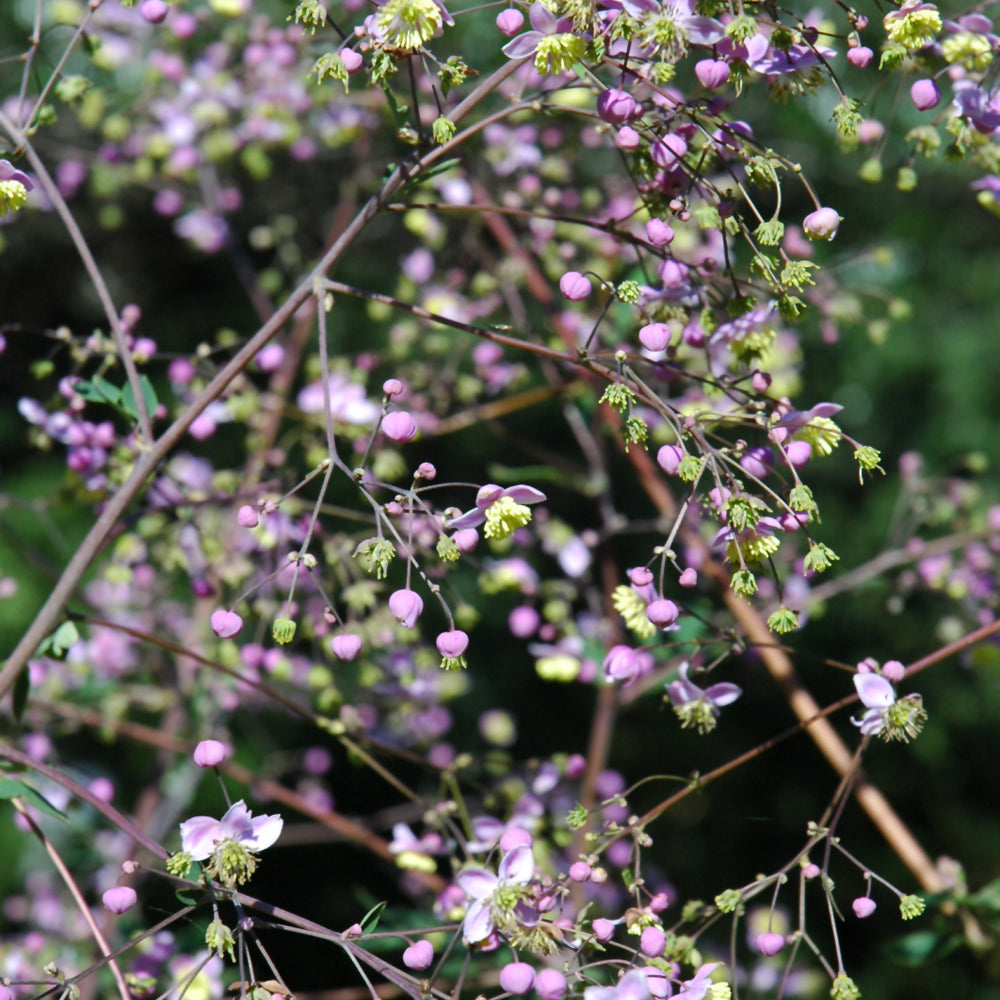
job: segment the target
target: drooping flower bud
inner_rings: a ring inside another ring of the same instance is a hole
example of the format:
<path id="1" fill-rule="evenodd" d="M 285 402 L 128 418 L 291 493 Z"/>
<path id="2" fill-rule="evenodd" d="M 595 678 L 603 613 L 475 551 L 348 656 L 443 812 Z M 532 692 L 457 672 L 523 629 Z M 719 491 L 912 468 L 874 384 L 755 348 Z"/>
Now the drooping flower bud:
<path id="1" fill-rule="evenodd" d="M 387 438 L 398 443 L 404 443 L 413 439 L 417 432 L 417 424 L 411 414 L 405 411 L 395 411 L 386 415 L 382 423 L 382 429 Z"/>
<path id="2" fill-rule="evenodd" d="M 499 977 L 501 988 L 515 995 L 524 995 L 530 991 L 535 981 L 535 970 L 530 964 L 522 962 L 513 962 L 507 964 L 501 969 Z"/>
<path id="3" fill-rule="evenodd" d="M 835 209 L 828 207 L 820 207 L 805 218 L 802 225 L 804 233 L 812 240 L 832 241 L 836 235 L 841 219 Z"/>
<path id="4" fill-rule="evenodd" d="M 426 940 L 420 940 L 406 948 L 402 957 L 403 964 L 408 968 L 415 971 L 423 971 L 430 967 L 434 959 L 434 950 L 432 944 Z"/>
<path id="5" fill-rule="evenodd" d="M 767 957 L 772 957 L 780 952 L 785 947 L 785 939 L 784 935 L 774 932 L 768 932 L 757 935 L 755 939 L 755 945 L 758 952 Z"/>
<path id="6" fill-rule="evenodd" d="M 512 8 L 508 8 L 498 14 L 496 18 L 496 24 L 498 29 L 507 37 L 512 37 L 520 31 L 524 22 L 524 18 L 519 10 Z"/>
<path id="7" fill-rule="evenodd" d="M 205 768 L 214 767 L 228 759 L 231 755 L 231 749 L 225 744 L 219 741 L 210 739 L 198 742 L 193 754 L 194 762 L 200 767 Z"/>
<path id="8" fill-rule="evenodd" d="M 102 899 L 104 906 L 113 913 L 120 914 L 125 912 L 137 903 L 137 893 L 133 888 L 126 886 L 119 886 L 103 892 Z"/>
<path id="9" fill-rule="evenodd" d="M 423 601 L 417 593 L 408 589 L 396 590 L 389 598 L 388 605 L 390 612 L 397 622 L 407 628 L 413 628 L 423 609 Z"/>
<path id="10" fill-rule="evenodd" d="M 221 609 L 216 611 L 211 615 L 210 622 L 213 631 L 221 638 L 230 638 L 236 635 L 242 630 L 243 624 L 242 618 L 234 612 Z"/>
<path id="11" fill-rule="evenodd" d="M 932 79 L 921 79 L 916 81 L 911 85 L 910 92 L 911 99 L 916 108 L 921 111 L 932 109 L 937 106 L 941 98 L 940 90 Z"/>
<path id="12" fill-rule="evenodd" d="M 349 662 L 355 659 L 362 647 L 362 640 L 360 636 L 352 633 L 346 633 L 335 636 L 331 641 L 331 647 L 332 651 L 337 658 L 342 661 Z"/>
<path id="13" fill-rule="evenodd" d="M 876 909 L 876 903 L 869 897 L 858 897 L 852 903 L 852 908 L 855 915 L 860 919 L 864 919 L 872 915 Z"/>
<path id="14" fill-rule="evenodd" d="M 561 276 L 559 283 L 560 290 L 564 297 L 570 301 L 580 301 L 587 298 L 591 291 L 590 281 L 583 275 L 575 271 L 568 271 Z"/>

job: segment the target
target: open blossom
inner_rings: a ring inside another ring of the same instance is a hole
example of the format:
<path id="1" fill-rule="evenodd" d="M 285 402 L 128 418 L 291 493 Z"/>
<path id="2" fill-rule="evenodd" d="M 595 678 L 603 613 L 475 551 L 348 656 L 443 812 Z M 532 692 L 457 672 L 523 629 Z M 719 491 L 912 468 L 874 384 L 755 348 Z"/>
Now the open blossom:
<path id="1" fill-rule="evenodd" d="M 485 941 L 495 929 L 502 930 L 513 925 L 515 908 L 527 895 L 526 887 L 533 877 L 535 863 L 531 846 L 519 845 L 504 854 L 496 875 L 484 868 L 466 868 L 456 874 L 456 882 L 471 901 L 463 922 L 463 937 L 472 944 Z"/>
<path id="2" fill-rule="evenodd" d="M 257 862 L 256 854 L 275 843 L 281 832 L 284 822 L 279 814 L 254 817 L 242 799 L 229 808 L 220 821 L 208 816 L 196 816 L 180 824 L 182 851 L 193 861 L 211 860 L 206 869 L 208 875 L 231 887 L 244 884 L 255 871 Z"/>
<path id="3" fill-rule="evenodd" d="M 914 693 L 897 700 L 891 683 L 885 676 L 869 671 L 854 674 L 854 683 L 860 699 L 867 709 L 860 719 L 851 718 L 865 736 L 879 736 L 882 740 L 907 742 L 919 734 L 926 719 L 921 696 Z"/>
<path id="4" fill-rule="evenodd" d="M 706 733 L 715 727 L 720 708 L 732 703 L 742 695 L 740 686 L 726 682 L 717 683 L 703 690 L 688 679 L 689 663 L 685 662 L 680 667 L 678 680 L 671 682 L 667 685 L 667 696 L 675 713 L 681 721 L 683 728 L 696 727 L 700 733 Z"/>
<path id="5" fill-rule="evenodd" d="M 531 512 L 526 505 L 544 502 L 546 495 L 530 486 L 520 484 L 504 489 L 494 484 L 486 484 L 478 490 L 475 508 L 459 516 L 448 524 L 450 529 L 457 530 L 475 527 L 485 522 L 484 533 L 487 539 L 501 540 L 510 536 L 516 529 L 525 525 L 531 520 Z"/>
<path id="6" fill-rule="evenodd" d="M 27 194 L 33 187 L 32 183 L 27 175 L 16 168 L 7 160 L 0 160 L 0 218 L 4 217 L 11 211 L 18 211 L 25 203 L 27 199 Z"/>

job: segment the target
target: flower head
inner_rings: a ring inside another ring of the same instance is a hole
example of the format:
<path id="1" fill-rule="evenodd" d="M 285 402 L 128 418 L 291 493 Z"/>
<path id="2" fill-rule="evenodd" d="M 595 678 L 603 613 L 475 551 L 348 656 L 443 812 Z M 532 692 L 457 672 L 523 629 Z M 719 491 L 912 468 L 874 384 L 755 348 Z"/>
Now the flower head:
<path id="1" fill-rule="evenodd" d="M 255 871 L 257 862 L 256 853 L 274 844 L 281 832 L 284 820 L 277 814 L 253 817 L 242 799 L 229 808 L 220 821 L 208 816 L 196 816 L 180 824 L 183 852 L 194 861 L 211 860 L 206 870 L 210 877 L 216 878 L 229 888 L 245 883 Z"/>
<path id="2" fill-rule="evenodd" d="M 667 697 L 681 722 L 683 728 L 696 727 L 700 733 L 707 733 L 715 727 L 720 708 L 737 700 L 742 694 L 741 688 L 735 684 L 723 682 L 715 684 L 703 690 L 688 679 L 689 663 L 685 662 L 680 667 L 678 680 L 671 682 L 667 685 Z"/>
<path id="3" fill-rule="evenodd" d="M 0 160 L 0 218 L 5 217 L 11 210 L 15 212 L 22 208 L 27 199 L 27 194 L 33 187 L 32 183 L 27 175 L 13 166 L 9 161 Z"/>
<path id="4" fill-rule="evenodd" d="M 535 863 L 531 846 L 519 845 L 504 854 L 496 875 L 483 868 L 467 868 L 457 873 L 456 882 L 471 901 L 463 921 L 463 936 L 471 944 L 486 941 L 495 929 L 502 932 L 514 928 L 516 906 L 529 895 L 526 888 L 533 876 Z"/>
<path id="5" fill-rule="evenodd" d="M 484 535 L 489 539 L 501 540 L 510 536 L 516 529 L 525 525 L 531 520 L 531 512 L 526 505 L 541 503 L 546 499 L 546 495 L 530 486 L 520 484 L 504 489 L 494 484 L 486 484 L 478 491 L 475 508 L 461 515 L 449 523 L 449 529 L 458 530 L 475 527 L 485 522 Z"/>
<path id="6" fill-rule="evenodd" d="M 921 696 L 914 693 L 897 700 L 891 683 L 885 676 L 869 671 L 854 674 L 854 683 L 859 696 L 867 710 L 860 719 L 851 719 L 865 736 L 875 735 L 886 741 L 900 740 L 905 743 L 919 735 L 926 718 Z"/>

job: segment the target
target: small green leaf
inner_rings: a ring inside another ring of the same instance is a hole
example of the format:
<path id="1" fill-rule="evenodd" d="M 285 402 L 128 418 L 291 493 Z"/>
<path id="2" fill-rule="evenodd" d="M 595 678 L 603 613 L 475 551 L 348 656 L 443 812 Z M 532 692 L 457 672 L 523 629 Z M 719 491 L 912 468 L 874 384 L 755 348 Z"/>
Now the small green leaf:
<path id="1" fill-rule="evenodd" d="M 52 805 L 36 790 L 16 779 L 7 777 L 0 779 L 0 799 L 21 798 L 42 812 L 55 818 L 66 820 L 69 819 L 65 814 Z"/>
<path id="2" fill-rule="evenodd" d="M 374 932 L 377 927 L 380 918 L 387 905 L 387 901 L 381 901 L 371 908 L 365 915 L 360 922 L 360 926 L 364 932 Z"/>

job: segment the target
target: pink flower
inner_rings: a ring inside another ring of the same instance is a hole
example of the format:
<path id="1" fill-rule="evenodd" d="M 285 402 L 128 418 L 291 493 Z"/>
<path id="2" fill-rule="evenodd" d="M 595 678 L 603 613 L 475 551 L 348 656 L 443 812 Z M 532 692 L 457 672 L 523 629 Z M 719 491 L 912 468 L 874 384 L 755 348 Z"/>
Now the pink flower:
<path id="1" fill-rule="evenodd" d="M 561 276 L 559 283 L 560 290 L 564 297 L 570 301 L 580 301 L 587 298 L 591 291 L 590 281 L 583 275 L 576 271 L 568 271 Z"/>
<path id="2" fill-rule="evenodd" d="M 921 79 L 916 81 L 911 85 L 910 92 L 911 99 L 916 108 L 921 111 L 932 109 L 940 102 L 941 94 L 935 82 L 931 79 Z"/>
<path id="3" fill-rule="evenodd" d="M 228 746 L 219 741 L 210 739 L 201 741 L 197 745 L 193 754 L 194 763 L 203 768 L 215 767 L 229 758 L 232 752 Z"/>
<path id="4" fill-rule="evenodd" d="M 647 606 L 646 615 L 649 621 L 659 628 L 665 629 L 675 624 L 679 616 L 679 610 L 676 604 L 668 599 L 660 599 L 652 602 Z"/>
<path id="5" fill-rule="evenodd" d="M 496 875 L 483 868 L 466 868 L 457 873 L 455 881 L 471 901 L 463 922 L 463 936 L 470 943 L 475 944 L 486 940 L 494 930 L 492 914 L 492 901 L 495 894 L 508 886 L 526 886 L 534 875 L 534 857 L 530 846 L 520 845 L 504 854 Z"/>
<path id="6" fill-rule="evenodd" d="M 755 946 L 758 952 L 767 957 L 772 957 L 780 952 L 785 947 L 785 939 L 784 935 L 774 932 L 768 932 L 757 935 L 755 939 Z"/>
<path id="7" fill-rule="evenodd" d="M 347 662 L 354 660 L 362 648 L 362 640 L 360 636 L 350 633 L 345 633 L 335 636 L 331 641 L 331 647 L 334 654 L 339 660 Z"/>
<path id="8" fill-rule="evenodd" d="M 507 964 L 501 969 L 499 979 L 501 988 L 515 995 L 524 995 L 530 991 L 535 981 L 535 970 L 530 964 L 522 962 L 513 962 Z"/>
<path id="9" fill-rule="evenodd" d="M 806 235 L 813 240 L 832 241 L 836 235 L 841 219 L 835 209 L 828 207 L 821 207 L 808 215 L 803 221 L 802 228 Z"/>
<path id="10" fill-rule="evenodd" d="M 462 630 L 452 630 L 438 634 L 436 641 L 437 647 L 443 658 L 459 659 L 468 647 L 469 639 L 468 635 Z"/>
<path id="11" fill-rule="evenodd" d="M 405 411 L 395 411 L 386 415 L 381 426 L 383 433 L 391 440 L 398 443 L 404 443 L 413 439 L 417 432 L 417 424 L 411 414 Z"/>
<path id="12" fill-rule="evenodd" d="M 567 984 L 565 976 L 557 969 L 547 968 L 538 972 L 534 984 L 535 993 L 543 1000 L 562 1000 L 567 991 Z"/>
<path id="13" fill-rule="evenodd" d="M 432 944 L 426 940 L 421 940 L 406 948 L 402 957 L 403 964 L 408 968 L 417 971 L 423 971 L 430 967 L 434 959 L 434 950 Z"/>
<path id="14" fill-rule="evenodd" d="M 670 328 L 665 323 L 652 323 L 644 326 L 640 329 L 638 336 L 640 342 L 646 349 L 654 352 L 663 350 L 670 344 L 671 336 Z"/>
<path id="15" fill-rule="evenodd" d="M 705 59 L 695 63 L 695 73 L 700 83 L 707 89 L 714 89 L 722 85 L 729 79 L 730 69 L 729 64 L 722 60 Z"/>
<path id="16" fill-rule="evenodd" d="M 113 913 L 122 914 L 137 903 L 137 893 L 133 888 L 126 886 L 119 886 L 103 892 L 102 899 L 104 906 Z"/>
<path id="17" fill-rule="evenodd" d="M 402 589 L 394 592 L 389 598 L 388 605 L 390 612 L 397 622 L 407 628 L 413 628 L 423 609 L 423 601 L 417 593 L 408 589 Z"/>
<path id="18" fill-rule="evenodd" d="M 208 816 L 193 817 L 180 824 L 183 851 L 196 861 L 201 861 L 211 857 L 219 841 L 234 840 L 250 851 L 260 851 L 274 844 L 281 833 L 283 821 L 280 815 L 265 815 L 254 818 L 242 799 L 229 808 L 220 821 Z"/>
<path id="19" fill-rule="evenodd" d="M 211 615 L 210 622 L 212 630 L 221 638 L 230 638 L 236 635 L 243 629 L 243 619 L 234 612 L 219 609 Z"/>
<path id="20" fill-rule="evenodd" d="M 646 233 L 648 241 L 654 246 L 659 248 L 667 245 L 673 241 L 675 235 L 669 224 L 658 218 L 652 218 L 646 222 Z"/>
<path id="21" fill-rule="evenodd" d="M 657 454 L 657 463 L 663 471 L 670 475 L 676 475 L 680 464 L 685 455 L 683 449 L 675 445 L 664 445 L 659 450 Z"/>
<path id="22" fill-rule="evenodd" d="M 869 897 L 859 897 L 852 901 L 852 909 L 856 917 L 860 919 L 864 919 L 872 915 L 876 909 L 876 903 Z"/>
<path id="23" fill-rule="evenodd" d="M 496 26 L 506 37 L 510 38 L 517 34 L 521 29 L 524 23 L 524 18 L 520 11 L 513 8 L 508 8 L 498 14 L 496 18 Z"/>
<path id="24" fill-rule="evenodd" d="M 869 47 L 865 46 L 857 46 L 848 50 L 846 57 L 849 63 L 856 68 L 863 69 L 867 67 L 872 61 L 874 54 L 873 50 Z"/>
<path id="25" fill-rule="evenodd" d="M 644 955 L 655 958 L 659 957 L 664 953 L 666 942 L 666 935 L 661 927 L 654 925 L 643 929 L 640 939 L 640 949 Z"/>
<path id="26" fill-rule="evenodd" d="M 144 0 L 140 6 L 140 14 L 148 23 L 157 24 L 162 23 L 166 18 L 169 12 L 169 7 L 165 0 Z"/>
<path id="27" fill-rule="evenodd" d="M 237 521 L 240 526 L 247 528 L 251 528 L 256 527 L 259 522 L 259 517 L 255 508 L 249 505 L 243 505 L 238 509 L 237 516 Z"/>

